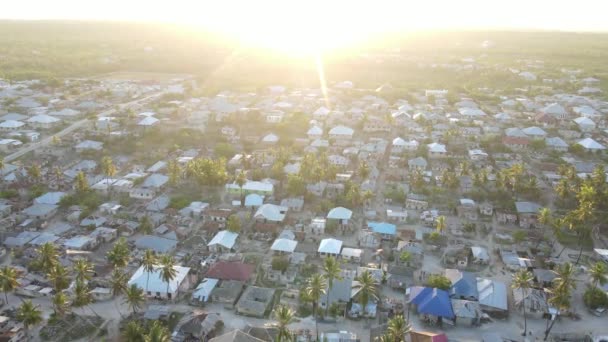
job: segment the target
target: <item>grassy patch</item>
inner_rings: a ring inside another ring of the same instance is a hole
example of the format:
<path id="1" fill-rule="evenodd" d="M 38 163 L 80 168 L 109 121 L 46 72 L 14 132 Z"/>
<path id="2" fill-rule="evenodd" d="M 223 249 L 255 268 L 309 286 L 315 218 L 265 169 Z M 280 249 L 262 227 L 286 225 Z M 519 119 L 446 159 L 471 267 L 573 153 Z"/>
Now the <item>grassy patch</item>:
<path id="1" fill-rule="evenodd" d="M 71 314 L 62 319 L 51 319 L 47 325 L 40 330 L 40 338 L 44 341 L 75 341 L 92 335 L 97 332 L 97 330 L 102 324 L 104 320 L 102 318 L 95 316 L 80 316 L 73 314 Z"/>

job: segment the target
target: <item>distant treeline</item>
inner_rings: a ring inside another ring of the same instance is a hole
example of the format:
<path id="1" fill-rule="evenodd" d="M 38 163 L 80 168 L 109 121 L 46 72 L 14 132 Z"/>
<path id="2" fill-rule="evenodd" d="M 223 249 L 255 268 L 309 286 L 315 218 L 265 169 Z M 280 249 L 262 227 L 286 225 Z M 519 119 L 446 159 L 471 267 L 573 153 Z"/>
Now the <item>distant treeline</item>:
<path id="1" fill-rule="evenodd" d="M 137 71 L 193 74 L 210 87 L 253 88 L 275 83 L 299 86 L 318 86 L 318 76 L 314 59 L 308 58 L 278 55 L 240 45 L 237 40 L 215 34 L 170 25 L 102 22 L 23 21 L 0 21 L 0 77 L 17 80 L 36 78 L 92 76 L 115 71 Z M 516 87 L 523 83 L 506 68 L 524 65 L 520 60 L 543 60 L 546 68 L 532 71 L 547 77 L 558 77 L 560 68 L 581 68 L 598 78 L 608 75 L 608 64 L 604 62 L 608 52 L 608 34 L 541 32 L 426 32 L 378 36 L 350 49 L 332 52 L 323 56 L 325 73 L 328 81 L 352 80 L 357 86 L 374 88 L 387 83 L 398 89 L 429 87 Z M 462 58 L 472 57 L 480 67 L 469 73 L 441 67 L 429 68 L 432 63 L 463 64 Z M 483 41 L 491 41 L 490 48 L 481 47 Z"/>

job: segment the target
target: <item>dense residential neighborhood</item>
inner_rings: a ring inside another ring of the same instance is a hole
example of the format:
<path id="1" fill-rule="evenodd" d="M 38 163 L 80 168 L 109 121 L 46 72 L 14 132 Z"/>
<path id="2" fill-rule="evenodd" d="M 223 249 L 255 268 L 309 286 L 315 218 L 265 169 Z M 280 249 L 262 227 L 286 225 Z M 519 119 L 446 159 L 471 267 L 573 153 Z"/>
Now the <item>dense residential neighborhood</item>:
<path id="1" fill-rule="evenodd" d="M 201 96 L 194 78 L 132 79 L 0 80 L 0 206 L 2 245 L 0 340 L 5 341 L 44 340 L 131 340 L 128 334 L 170 334 L 171 341 L 405 341 L 461 341 L 582 340 L 608 334 L 604 323 L 608 305 L 608 245 L 604 236 L 608 198 L 607 172 L 608 102 L 597 86 L 603 82 L 582 70 L 562 70 L 553 78 L 542 78 L 530 60 L 511 72 L 531 84 L 514 90 L 482 88 L 466 91 L 427 89 L 397 92 L 389 86 L 363 90 L 348 80 L 317 89 L 271 85 L 252 92 L 227 91 Z M 441 67 L 477 68 L 474 59 Z"/>

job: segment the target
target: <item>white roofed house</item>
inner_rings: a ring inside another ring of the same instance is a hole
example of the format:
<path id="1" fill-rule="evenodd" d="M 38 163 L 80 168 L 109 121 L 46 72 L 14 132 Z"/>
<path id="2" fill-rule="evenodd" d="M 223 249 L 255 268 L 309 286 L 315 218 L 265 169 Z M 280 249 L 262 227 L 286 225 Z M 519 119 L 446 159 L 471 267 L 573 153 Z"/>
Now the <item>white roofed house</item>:
<path id="1" fill-rule="evenodd" d="M 82 152 L 88 150 L 99 151 L 103 149 L 103 142 L 89 140 L 85 140 L 75 145 L 75 150 L 78 152 Z"/>
<path id="2" fill-rule="evenodd" d="M 235 247 L 237 238 L 239 234 L 227 230 L 218 231 L 213 238 L 207 245 L 210 251 L 215 252 L 228 252 L 232 251 Z"/>
<path id="3" fill-rule="evenodd" d="M 44 114 L 39 114 L 41 115 L 36 115 L 28 119 L 27 122 L 30 126 L 37 128 L 41 128 L 46 129 L 50 128 L 60 123 L 61 121 L 60 119 Z"/>
<path id="4" fill-rule="evenodd" d="M 560 120 L 564 120 L 567 118 L 568 114 L 565 108 L 559 104 L 557 103 L 552 103 L 540 109 L 540 112 L 543 113 L 553 116 L 556 119 Z"/>
<path id="5" fill-rule="evenodd" d="M 243 194 L 247 194 L 254 193 L 265 196 L 272 196 L 274 187 L 272 183 L 256 181 L 248 181 L 243 185 L 242 192 Z M 230 183 L 225 185 L 226 191 L 232 194 L 236 194 L 240 196 L 241 192 L 241 189 L 238 184 L 234 183 Z"/>
<path id="6" fill-rule="evenodd" d="M 327 238 L 320 241 L 318 252 L 321 257 L 327 257 L 332 256 L 337 258 L 340 254 L 342 249 L 343 241 L 331 238 Z"/>
<path id="7" fill-rule="evenodd" d="M 158 119 L 153 116 L 146 116 L 137 123 L 137 125 L 145 128 L 154 126 L 160 123 L 160 120 Z"/>
<path id="8" fill-rule="evenodd" d="M 429 154 L 429 157 L 434 158 L 439 158 L 447 156 L 447 152 L 446 147 L 444 144 L 436 143 L 432 143 L 427 145 Z"/>
<path id="9" fill-rule="evenodd" d="M 262 143 L 267 144 L 273 145 L 279 142 L 279 138 L 276 134 L 270 133 L 262 138 Z"/>
<path id="10" fill-rule="evenodd" d="M 354 133 L 353 129 L 342 125 L 331 128 L 329 132 L 329 136 L 331 139 L 340 140 L 348 140 L 352 139 Z"/>
<path id="11" fill-rule="evenodd" d="M 271 250 L 277 254 L 290 254 L 294 252 L 297 246 L 298 242 L 294 240 L 285 238 L 277 238 L 273 243 L 271 247 Z"/>
<path id="12" fill-rule="evenodd" d="M 0 123 L 0 130 L 3 131 L 12 131 L 17 130 L 24 126 L 25 124 L 24 122 L 15 120 L 7 120 Z"/>
<path id="13" fill-rule="evenodd" d="M 133 275 L 128 282 L 128 286 L 134 285 L 143 290 L 147 297 L 163 299 L 175 300 L 178 296 L 180 292 L 189 289 L 191 283 L 188 276 L 190 268 L 177 265 L 173 267 L 176 272 L 176 277 L 169 282 L 163 281 L 161 274 L 161 266 L 155 266 L 153 271 L 149 272 L 144 270 L 142 265 Z"/>
<path id="14" fill-rule="evenodd" d="M 323 129 L 317 126 L 313 126 L 307 131 L 307 135 L 310 139 L 314 140 L 315 139 L 321 138 L 323 134 Z"/>
<path id="15" fill-rule="evenodd" d="M 0 139 L 0 151 L 7 152 L 8 152 L 22 145 L 23 144 L 20 140 L 12 139 Z"/>
<path id="16" fill-rule="evenodd" d="M 273 222 L 277 223 L 282 222 L 285 218 L 288 208 L 286 207 L 267 203 L 260 206 L 257 210 L 253 217 L 255 220 L 263 222 Z"/>
<path id="17" fill-rule="evenodd" d="M 500 318 L 505 318 L 508 314 L 509 310 L 508 305 L 508 297 L 506 283 L 490 279 L 482 278 L 476 278 L 477 282 L 477 289 L 479 298 L 479 302 L 481 310 L 493 317 Z"/>
<path id="18" fill-rule="evenodd" d="M 607 148 L 591 138 L 586 138 L 576 143 L 576 145 L 581 145 L 584 150 L 592 152 L 599 152 L 603 151 Z"/>
<path id="19" fill-rule="evenodd" d="M 332 220 L 336 220 L 339 224 L 343 225 L 347 225 L 352 216 L 352 211 L 346 208 L 342 207 L 337 207 L 330 210 L 327 215 L 327 219 Z"/>
<path id="20" fill-rule="evenodd" d="M 556 151 L 564 152 L 568 150 L 569 145 L 562 139 L 559 137 L 549 137 L 551 138 L 546 138 L 545 141 L 547 147 Z"/>
<path id="21" fill-rule="evenodd" d="M 544 130 L 538 127 L 534 126 L 530 127 L 527 127 L 522 130 L 527 136 L 532 138 L 536 140 L 541 140 L 545 138 L 547 134 Z"/>
<path id="22" fill-rule="evenodd" d="M 581 131 L 586 132 L 590 132 L 596 129 L 596 125 L 594 121 L 587 117 L 579 117 L 575 119 L 574 120 L 574 121 L 578 126 Z"/>
<path id="23" fill-rule="evenodd" d="M 332 111 L 325 107 L 319 107 L 318 109 L 313 112 L 313 117 L 316 119 L 325 119 L 328 115 Z"/>

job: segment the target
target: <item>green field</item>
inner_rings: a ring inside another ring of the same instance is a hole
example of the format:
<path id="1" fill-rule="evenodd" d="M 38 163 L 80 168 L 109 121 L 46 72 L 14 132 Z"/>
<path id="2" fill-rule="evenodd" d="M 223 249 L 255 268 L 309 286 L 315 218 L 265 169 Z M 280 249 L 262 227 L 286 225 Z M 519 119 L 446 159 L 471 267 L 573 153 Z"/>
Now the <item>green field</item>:
<path id="1" fill-rule="evenodd" d="M 13 79 L 61 77 L 88 77 L 115 72 L 134 72 L 191 74 L 213 87 L 254 88 L 275 83 L 298 86 L 318 86 L 318 77 L 314 60 L 309 58 L 270 54 L 266 51 L 237 44 L 235 40 L 209 33 L 168 25 L 94 22 L 0 21 L 0 75 Z M 584 69 L 585 74 L 603 78 L 608 77 L 608 34 L 544 32 L 426 32 L 379 36 L 351 48 L 327 53 L 323 56 L 325 73 L 329 83 L 344 80 L 353 80 L 358 87 L 374 88 L 387 82 L 399 89 L 430 87 L 494 87 L 511 88 L 525 84 L 508 71 L 508 67 L 521 67 L 523 59 L 544 61 L 545 69 L 532 71 L 543 77 L 560 77 L 560 68 Z M 479 66 L 475 71 L 459 72 L 442 68 L 420 68 L 418 63 L 459 63 L 465 57 L 474 58 Z M 493 41 L 493 48 L 483 48 L 481 43 L 486 40 Z"/>

